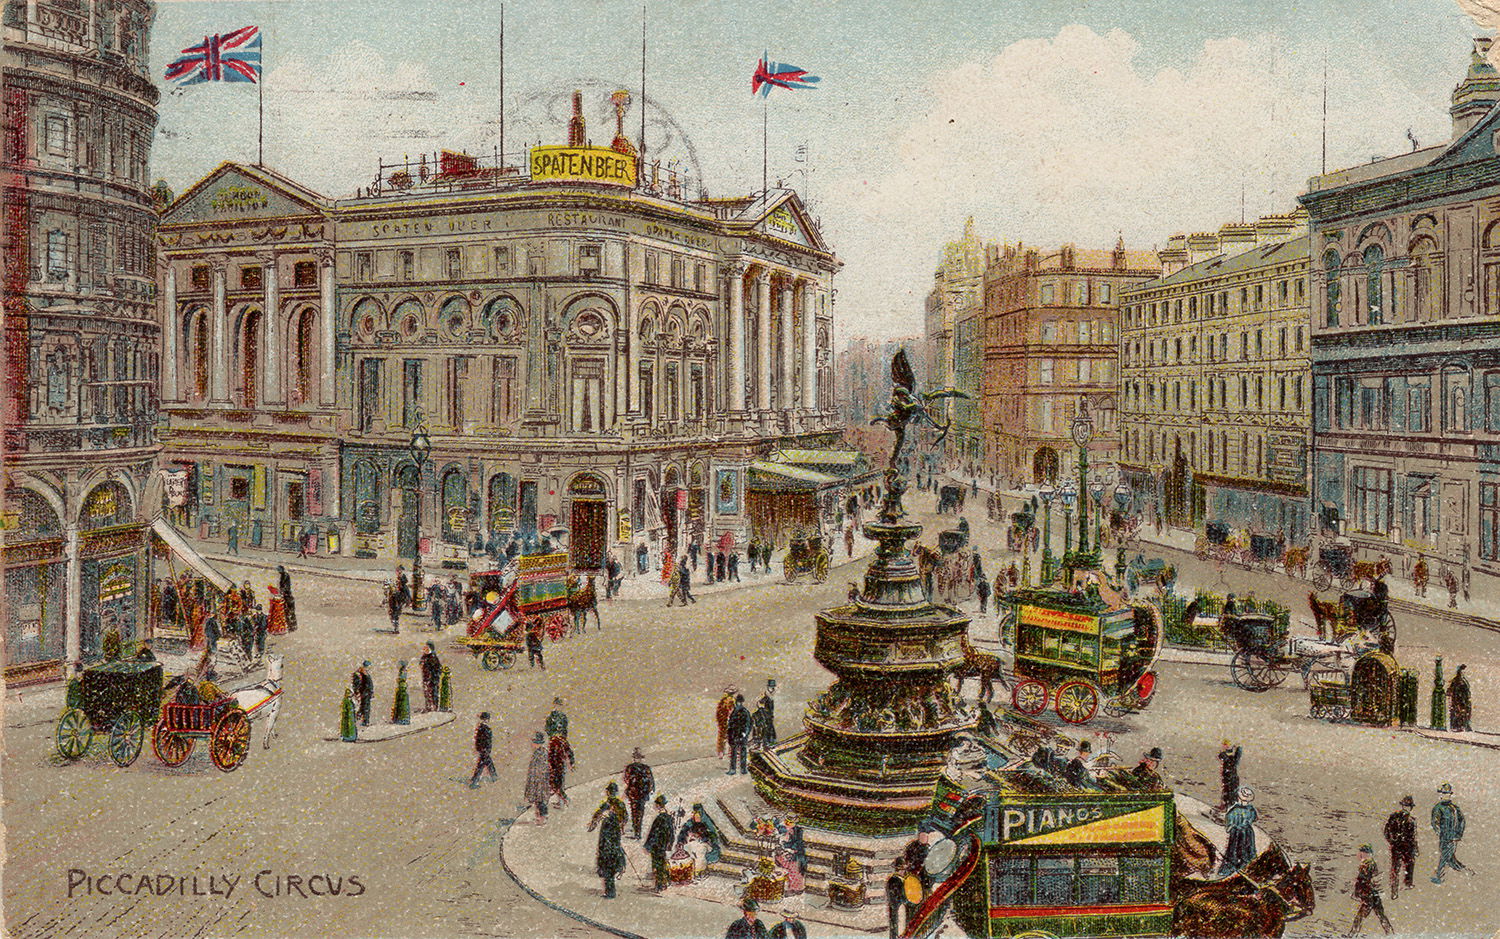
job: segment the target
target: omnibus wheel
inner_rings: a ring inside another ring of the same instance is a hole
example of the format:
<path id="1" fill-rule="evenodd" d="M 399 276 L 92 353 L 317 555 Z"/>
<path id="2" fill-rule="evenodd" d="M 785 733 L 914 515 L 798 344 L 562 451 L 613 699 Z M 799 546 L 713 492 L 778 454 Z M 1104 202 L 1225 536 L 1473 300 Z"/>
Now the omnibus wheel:
<path id="1" fill-rule="evenodd" d="M 139 715 L 133 712 L 127 712 L 117 717 L 110 731 L 108 747 L 111 758 L 121 768 L 131 765 L 138 757 L 143 747 L 145 729 Z"/>
<path id="2" fill-rule="evenodd" d="M 501 662 L 501 657 L 499 651 L 492 649 L 487 649 L 481 654 L 480 661 L 481 668 L 488 671 L 499 670 Z"/>
<path id="3" fill-rule="evenodd" d="M 1066 683 L 1060 687 L 1057 693 L 1055 711 L 1065 721 L 1072 724 L 1082 724 L 1092 719 L 1098 710 L 1099 694 L 1091 684 L 1085 681 L 1075 680 Z"/>
<path id="4" fill-rule="evenodd" d="M 1013 704 L 1019 712 L 1031 716 L 1039 714 L 1046 709 L 1049 697 L 1049 689 L 1046 683 L 1037 679 L 1026 679 L 1015 686 L 1012 693 Z"/>

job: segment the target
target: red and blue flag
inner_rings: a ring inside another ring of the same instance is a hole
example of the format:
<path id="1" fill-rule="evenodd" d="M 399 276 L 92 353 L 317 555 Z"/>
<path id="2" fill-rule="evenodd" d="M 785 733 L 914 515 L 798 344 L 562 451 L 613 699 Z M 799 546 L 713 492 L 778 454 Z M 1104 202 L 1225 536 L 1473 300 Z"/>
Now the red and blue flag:
<path id="1" fill-rule="evenodd" d="M 783 88 L 788 90 L 813 88 L 820 80 L 819 76 L 809 74 L 805 69 L 782 63 L 770 62 L 766 53 L 758 63 L 752 78 L 752 95 L 759 93 L 762 97 L 767 97 L 773 87 Z"/>
<path id="2" fill-rule="evenodd" d="M 165 79 L 184 86 L 210 81 L 247 82 L 258 83 L 261 77 L 261 34 L 258 26 L 247 26 L 225 34 L 206 36 L 201 44 L 182 50 L 182 55 L 166 67 Z"/>

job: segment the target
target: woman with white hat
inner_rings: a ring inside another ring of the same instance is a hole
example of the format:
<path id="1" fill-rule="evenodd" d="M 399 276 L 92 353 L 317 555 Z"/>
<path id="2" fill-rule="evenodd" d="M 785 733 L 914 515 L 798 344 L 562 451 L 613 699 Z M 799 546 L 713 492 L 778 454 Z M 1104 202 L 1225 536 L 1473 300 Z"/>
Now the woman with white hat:
<path id="1" fill-rule="evenodd" d="M 1250 863 L 1256 855 L 1254 825 L 1259 815 L 1252 804 L 1254 793 L 1250 787 L 1240 787 L 1237 794 L 1237 802 L 1226 812 L 1225 823 L 1229 833 L 1228 842 L 1220 868 L 1220 874 L 1226 875 L 1235 873 Z"/>

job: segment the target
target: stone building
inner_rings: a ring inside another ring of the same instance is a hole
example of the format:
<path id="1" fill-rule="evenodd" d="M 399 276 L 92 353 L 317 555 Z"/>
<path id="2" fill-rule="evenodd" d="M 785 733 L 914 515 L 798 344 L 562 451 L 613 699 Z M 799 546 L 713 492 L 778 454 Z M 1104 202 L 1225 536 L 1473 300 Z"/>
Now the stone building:
<path id="1" fill-rule="evenodd" d="M 154 432 L 158 403 L 155 388 L 160 331 L 152 312 L 151 241 L 156 218 L 146 172 L 159 95 L 148 74 L 148 42 L 155 6 L 144 0 L 75 0 L 65 3 L 9 0 L 3 14 L 4 144 L 5 278 L 4 483 L 4 673 L 7 684 L 56 678 L 99 654 L 103 631 L 113 623 L 126 641 L 146 637 L 149 570 L 147 522 L 155 515 L 150 486 L 157 449 Z"/>
<path id="2" fill-rule="evenodd" d="M 638 178 L 634 150 L 616 147 L 534 147 L 525 173 L 450 151 L 416 165 L 382 166 L 377 185 L 353 198 L 331 202 L 263 169 L 226 165 L 178 201 L 165 220 L 163 252 L 179 269 L 173 316 L 183 331 L 204 306 L 225 316 L 217 346 L 209 329 L 208 404 L 173 417 L 168 459 L 198 463 L 200 479 L 212 471 L 217 520 L 204 533 L 226 537 L 226 483 L 267 516 L 267 531 L 320 536 L 319 550 L 456 562 L 476 543 L 567 528 L 575 564 L 595 568 L 609 549 L 632 569 L 696 541 L 748 540 L 757 493 L 748 466 L 776 450 L 818 450 L 837 438 L 832 379 L 832 276 L 840 266 L 793 191 L 728 199 L 689 198 L 676 181 Z M 224 277 L 208 273 L 208 290 L 188 297 L 180 287 L 208 249 L 227 259 Z M 256 286 L 220 300 L 243 256 L 261 266 Z M 261 455 L 224 449 L 237 428 L 261 428 Z M 176 349 L 177 375 L 197 375 L 198 347 L 188 340 Z M 237 405 L 234 392 L 251 375 L 263 386 L 258 407 Z M 246 207 L 229 217 L 214 214 L 215 199 Z M 273 331 L 249 311 L 278 308 Z M 247 316 L 259 338 L 241 339 Z"/>
<path id="3" fill-rule="evenodd" d="M 1047 253 L 1020 245 L 990 250 L 984 277 L 984 363 L 982 409 L 989 467 L 1014 484 L 1057 481 L 1077 471 L 1077 448 L 1069 433 L 1075 416 L 1085 409 L 1094 426 L 1089 448 L 1092 468 L 1117 461 L 1116 391 L 1118 359 L 1117 316 L 1121 290 L 1158 276 L 1162 268 L 1155 252 L 1126 249 L 1121 241 L 1113 250 L 1079 249 L 1069 244 Z"/>
<path id="4" fill-rule="evenodd" d="M 1121 470 L 1137 508 L 1172 525 L 1192 528 L 1208 520 L 1301 542 L 1307 534 L 1307 478 L 1310 408 L 1306 215 L 1302 212 L 1224 226 L 1215 234 L 1176 235 L 1161 253 L 1164 276 L 1121 291 Z"/>
<path id="5" fill-rule="evenodd" d="M 982 339 L 980 325 L 985 257 L 985 243 L 976 232 L 973 218 L 968 218 L 961 239 L 944 244 L 942 260 L 934 272 L 934 285 L 925 302 L 926 369 L 934 388 L 956 388 L 968 394 L 968 398 L 944 399 L 939 406 L 939 420 L 951 420 L 952 425 L 944 445 L 948 456 L 964 460 L 979 459 L 983 450 L 979 421 L 982 375 Z"/>
<path id="6" fill-rule="evenodd" d="M 1452 138 L 1442 144 L 1313 178 L 1301 201 L 1309 212 L 1311 236 L 1314 499 L 1324 533 L 1346 537 L 1368 557 L 1389 556 L 1401 571 L 1426 555 L 1436 578 L 1441 564 L 1460 572 L 1500 575 L 1500 245 L 1500 77 L 1486 60 L 1490 39 L 1476 39 L 1468 72 L 1451 97 Z"/>

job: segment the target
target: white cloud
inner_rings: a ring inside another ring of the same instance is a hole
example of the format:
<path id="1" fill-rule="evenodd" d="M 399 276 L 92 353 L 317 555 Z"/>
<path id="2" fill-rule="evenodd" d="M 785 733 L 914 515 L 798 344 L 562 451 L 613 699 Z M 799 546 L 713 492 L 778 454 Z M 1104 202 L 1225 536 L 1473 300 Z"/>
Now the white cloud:
<path id="1" fill-rule="evenodd" d="M 824 200 L 829 232 L 844 260 L 839 302 L 846 333 L 896 334 L 916 329 L 941 243 L 958 236 L 964 216 L 973 214 L 982 234 L 993 240 L 1109 247 L 1121 233 L 1129 246 L 1148 247 L 1176 231 L 1211 230 L 1239 216 L 1243 186 L 1247 216 L 1290 211 L 1320 162 L 1323 64 L 1294 56 L 1275 36 L 1207 41 L 1182 69 L 1142 67 L 1138 41 L 1119 29 L 1101 35 L 1084 26 L 1068 26 L 1052 38 L 1017 41 L 986 62 L 971 62 L 935 77 L 923 112 L 899 132 L 886 172 L 844 179 Z M 1407 127 L 1428 144 L 1447 138 L 1446 100 L 1422 100 L 1366 62 L 1356 74 L 1337 67 L 1329 71 L 1329 169 L 1404 150 Z"/>

